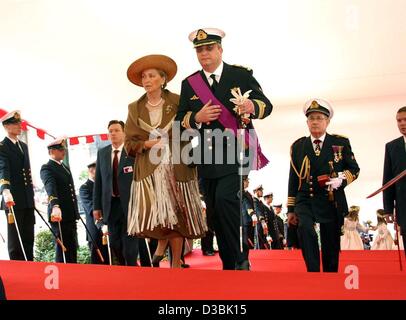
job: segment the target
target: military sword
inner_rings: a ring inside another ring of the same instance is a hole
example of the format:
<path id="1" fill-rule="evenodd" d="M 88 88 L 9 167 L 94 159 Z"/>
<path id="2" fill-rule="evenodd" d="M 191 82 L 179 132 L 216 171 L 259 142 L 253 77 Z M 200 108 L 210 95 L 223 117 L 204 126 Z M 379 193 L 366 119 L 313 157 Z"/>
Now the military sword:
<path id="1" fill-rule="evenodd" d="M 390 180 L 386 183 L 380 188 L 368 196 L 367 195 L 367 199 L 368 199 L 374 196 L 383 191 L 384 191 L 391 186 L 401 179 L 406 176 L 406 169 L 399 174 Z"/>

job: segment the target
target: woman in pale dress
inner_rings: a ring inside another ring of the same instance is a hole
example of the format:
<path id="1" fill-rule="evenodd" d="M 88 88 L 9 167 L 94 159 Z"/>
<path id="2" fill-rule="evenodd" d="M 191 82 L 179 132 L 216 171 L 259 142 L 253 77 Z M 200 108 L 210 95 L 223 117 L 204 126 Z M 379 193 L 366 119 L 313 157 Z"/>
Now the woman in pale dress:
<path id="1" fill-rule="evenodd" d="M 378 210 L 377 211 L 377 226 L 374 228 L 377 232 L 374 238 L 373 245 L 372 243 L 371 250 L 392 250 L 394 246 L 394 242 L 392 236 L 387 228 L 387 223 L 385 218 L 385 214 L 384 210 L 380 209 Z"/>
<path id="2" fill-rule="evenodd" d="M 369 229 L 363 226 L 359 222 L 359 216 L 360 206 L 351 206 L 348 214 L 344 220 L 344 227 L 343 225 L 344 232 L 341 238 L 340 244 L 341 250 L 363 250 L 364 248 L 363 243 L 361 237 L 359 233 L 361 231 L 367 234 Z"/>
<path id="3" fill-rule="evenodd" d="M 157 264 L 163 257 L 168 241 L 172 251 L 172 267 L 181 267 L 181 252 L 184 238 L 202 238 L 207 230 L 206 222 L 202 214 L 196 169 L 180 163 L 174 163 L 175 155 L 179 153 L 183 145 L 180 141 L 172 141 L 172 127 L 178 108 L 179 96 L 165 89 L 167 83 L 175 76 L 177 68 L 176 63 L 169 57 L 162 55 L 148 55 L 137 60 L 131 64 L 127 72 L 128 79 L 133 83 L 144 88 L 146 93 L 137 100 L 129 105 L 127 121 L 125 127 L 126 138 L 125 147 L 128 154 L 135 157 L 134 179 L 132 185 L 128 216 L 128 234 L 142 237 L 159 239 L 157 248 L 152 260 L 152 264 Z"/>

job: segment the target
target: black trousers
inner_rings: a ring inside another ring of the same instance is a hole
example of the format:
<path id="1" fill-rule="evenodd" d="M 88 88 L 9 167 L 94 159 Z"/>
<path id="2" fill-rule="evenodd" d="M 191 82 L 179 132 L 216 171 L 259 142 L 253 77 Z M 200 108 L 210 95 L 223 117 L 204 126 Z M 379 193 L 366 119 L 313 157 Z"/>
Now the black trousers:
<path id="1" fill-rule="evenodd" d="M 320 272 L 320 253 L 317 234 L 315 228 L 315 220 L 309 215 L 299 213 L 299 223 L 298 232 L 303 255 L 308 272 Z M 334 219 L 330 222 L 324 223 L 320 223 L 320 234 L 322 257 L 323 272 L 337 272 L 339 263 L 340 239 L 340 227 L 337 219 Z"/>
<path id="2" fill-rule="evenodd" d="M 402 227 L 402 236 L 404 248 L 405 254 L 405 258 L 406 256 L 406 229 L 405 231 Z"/>
<path id="3" fill-rule="evenodd" d="M 209 228 L 207 232 L 206 233 L 205 237 L 201 238 L 201 250 L 204 252 L 214 252 L 213 242 L 214 240 L 214 232 L 210 229 L 210 225 Z"/>
<path id="4" fill-rule="evenodd" d="M 240 204 L 238 196 L 240 181 L 240 177 L 237 173 L 214 179 L 202 179 L 207 214 L 212 221 L 218 244 L 220 257 L 222 261 L 224 270 L 234 270 L 238 264 L 248 260 L 249 249 L 246 241 L 243 241 L 243 253 L 240 249 Z"/>
<path id="5" fill-rule="evenodd" d="M 7 225 L 8 231 L 8 249 L 10 260 L 25 260 L 24 256 L 18 236 L 16 226 L 18 225 L 19 230 L 24 249 L 27 257 L 27 261 L 33 261 L 34 234 L 34 226 L 35 222 L 34 209 L 32 208 L 26 208 L 24 209 L 14 209 L 15 218 L 17 221 L 17 225 L 16 223 Z M 6 214 L 8 214 L 8 210 L 6 210 Z"/>
<path id="6" fill-rule="evenodd" d="M 76 220 L 72 221 L 66 221 L 62 220 L 60 223 L 61 226 L 62 236 L 60 234 L 59 225 L 55 222 L 51 222 L 51 227 L 54 232 L 62 241 L 66 249 L 65 253 L 66 263 L 77 263 L 77 250 L 78 246 L 77 233 L 77 229 Z M 55 262 L 64 263 L 63 252 L 62 248 L 55 242 L 55 247 L 56 253 L 55 258 Z"/>
<path id="7" fill-rule="evenodd" d="M 139 250 L 139 238 L 132 236 L 127 235 L 127 220 L 122 207 L 121 202 L 119 197 L 112 197 L 111 204 L 111 211 L 109 216 L 108 225 L 110 244 L 111 249 L 113 254 L 117 258 L 119 265 L 136 266 Z"/>
<path id="8" fill-rule="evenodd" d="M 107 245 L 103 245 L 102 240 L 102 236 L 101 232 L 98 231 L 98 232 L 92 235 L 94 240 L 97 244 L 95 246 L 92 241 L 89 241 L 88 243 L 91 254 L 91 264 L 105 264 L 109 264 L 108 250 Z M 102 256 L 104 260 L 104 263 L 101 260 L 97 252 L 97 247 L 98 247 Z"/>

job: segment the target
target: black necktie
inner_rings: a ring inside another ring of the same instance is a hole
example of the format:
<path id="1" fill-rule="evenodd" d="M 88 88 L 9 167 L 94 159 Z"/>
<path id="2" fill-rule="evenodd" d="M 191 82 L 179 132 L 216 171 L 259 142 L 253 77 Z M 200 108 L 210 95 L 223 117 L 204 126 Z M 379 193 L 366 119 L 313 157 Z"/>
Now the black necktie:
<path id="1" fill-rule="evenodd" d="M 118 179 L 117 180 L 118 174 L 118 154 L 119 150 L 114 150 L 113 167 L 113 194 L 116 198 L 117 197 L 121 194 L 119 194 Z"/>
<path id="2" fill-rule="evenodd" d="M 321 151 L 320 144 L 322 141 L 318 139 L 315 139 L 313 143 L 316 145 L 315 148 L 315 152 L 316 156 L 319 156 Z"/>
<path id="3" fill-rule="evenodd" d="M 218 83 L 215 77 L 215 74 L 211 74 L 210 77 L 212 78 L 213 82 L 211 86 L 211 88 L 213 92 L 213 94 L 216 90 L 218 85 Z"/>
<path id="4" fill-rule="evenodd" d="M 20 144 L 18 140 L 16 143 L 17 148 L 19 149 L 22 154 L 24 154 L 21 144 Z"/>

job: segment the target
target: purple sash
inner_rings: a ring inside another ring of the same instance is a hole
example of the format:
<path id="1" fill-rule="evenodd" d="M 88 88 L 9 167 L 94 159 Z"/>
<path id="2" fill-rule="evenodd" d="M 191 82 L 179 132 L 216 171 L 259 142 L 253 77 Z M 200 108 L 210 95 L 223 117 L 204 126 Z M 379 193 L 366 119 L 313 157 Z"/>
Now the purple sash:
<path id="1" fill-rule="evenodd" d="M 238 121 L 235 115 L 230 112 L 215 96 L 211 90 L 201 76 L 200 72 L 197 73 L 187 78 L 188 81 L 194 91 L 198 96 L 201 102 L 205 105 L 210 99 L 213 105 L 219 105 L 222 111 L 218 120 L 224 127 L 231 130 L 237 138 L 238 132 Z M 257 146 L 254 150 L 254 155 L 253 168 L 251 169 L 257 170 L 262 168 L 267 165 L 269 161 L 262 152 L 256 133 L 254 128 L 245 130 L 245 144 L 249 146 Z"/>

